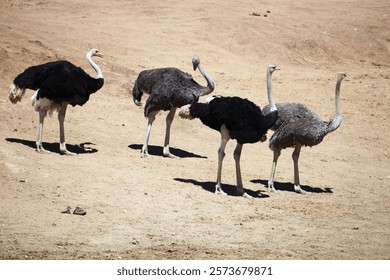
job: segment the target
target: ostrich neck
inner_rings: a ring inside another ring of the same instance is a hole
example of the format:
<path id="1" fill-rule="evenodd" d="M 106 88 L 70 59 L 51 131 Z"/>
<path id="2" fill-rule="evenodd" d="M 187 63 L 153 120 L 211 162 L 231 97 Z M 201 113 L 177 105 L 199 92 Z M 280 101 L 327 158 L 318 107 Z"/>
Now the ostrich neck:
<path id="1" fill-rule="evenodd" d="M 331 121 L 329 122 L 328 129 L 327 133 L 331 132 L 337 129 L 340 125 L 342 120 L 342 116 L 340 108 L 340 90 L 342 78 L 340 76 L 337 80 L 336 84 L 335 95 L 335 115 Z"/>
<path id="2" fill-rule="evenodd" d="M 99 80 L 99 78 L 103 79 L 103 75 L 102 72 L 98 66 L 92 59 L 91 55 L 87 54 L 87 59 L 89 63 L 96 72 L 97 73 L 97 77 Z"/>
<path id="3" fill-rule="evenodd" d="M 274 100 L 272 92 L 272 73 L 269 71 L 267 71 L 267 91 L 269 104 L 270 110 L 270 112 L 276 111 L 277 109 Z"/>
<path id="4" fill-rule="evenodd" d="M 199 71 L 206 80 L 207 82 L 207 86 L 206 90 L 201 94 L 204 95 L 211 93 L 214 89 L 215 85 L 213 80 L 212 79 L 204 69 L 200 63 L 198 66 Z"/>
<path id="5" fill-rule="evenodd" d="M 340 91 L 341 83 L 342 79 L 340 78 L 338 78 L 336 83 L 335 96 L 335 101 L 336 115 L 341 115 L 340 104 Z"/>

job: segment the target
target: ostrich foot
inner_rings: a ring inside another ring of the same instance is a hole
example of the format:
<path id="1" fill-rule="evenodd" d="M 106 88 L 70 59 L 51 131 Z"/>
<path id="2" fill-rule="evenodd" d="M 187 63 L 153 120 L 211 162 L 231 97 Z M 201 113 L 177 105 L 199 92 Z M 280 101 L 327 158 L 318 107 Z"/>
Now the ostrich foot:
<path id="1" fill-rule="evenodd" d="M 145 152 L 141 152 L 141 158 L 153 158 L 148 154 L 150 153 Z"/>
<path id="2" fill-rule="evenodd" d="M 245 192 L 245 191 L 242 186 L 241 187 L 237 187 L 236 190 L 236 194 L 237 196 L 241 196 L 245 198 L 252 199 L 254 199 L 254 197 L 253 197 Z"/>
<path id="3" fill-rule="evenodd" d="M 66 149 L 61 149 L 60 152 L 61 155 L 73 156 L 77 156 L 79 154 L 71 152 Z"/>
<path id="4" fill-rule="evenodd" d="M 268 182 L 268 185 L 267 192 L 271 192 L 278 193 L 280 192 L 278 191 L 274 188 L 274 184 L 270 182 Z"/>
<path id="5" fill-rule="evenodd" d="M 225 196 L 227 195 L 221 188 L 219 185 L 216 185 L 215 194 Z"/>
<path id="6" fill-rule="evenodd" d="M 179 157 L 174 155 L 170 153 L 163 153 L 163 157 L 174 158 L 179 158 Z"/>
<path id="7" fill-rule="evenodd" d="M 308 192 L 303 190 L 300 186 L 301 185 L 294 185 L 294 188 L 295 192 L 303 194 L 308 194 Z"/>
<path id="8" fill-rule="evenodd" d="M 67 155 L 74 156 L 78 154 L 71 152 L 66 149 L 66 144 L 64 143 L 60 143 L 60 154 L 63 155 Z"/>
<path id="9" fill-rule="evenodd" d="M 141 150 L 141 158 L 149 158 L 151 157 L 148 152 L 147 146 L 144 145 Z"/>
<path id="10" fill-rule="evenodd" d="M 245 198 L 252 199 L 253 199 L 255 198 L 245 192 L 241 195 Z"/>
<path id="11" fill-rule="evenodd" d="M 175 158 L 179 158 L 171 153 L 170 152 L 169 146 L 165 146 L 163 149 L 163 157 Z"/>
<path id="12" fill-rule="evenodd" d="M 37 144 L 36 148 L 36 152 L 42 154 L 50 154 L 51 152 L 47 150 L 46 150 L 41 146 L 43 145 L 39 145 Z"/>

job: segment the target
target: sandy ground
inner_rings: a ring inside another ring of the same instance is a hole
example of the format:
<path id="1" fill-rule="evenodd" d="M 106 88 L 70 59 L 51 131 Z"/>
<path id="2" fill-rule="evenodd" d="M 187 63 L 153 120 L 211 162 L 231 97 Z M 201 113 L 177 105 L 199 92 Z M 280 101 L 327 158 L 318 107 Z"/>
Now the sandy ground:
<path id="1" fill-rule="evenodd" d="M 242 1 L 101 1 L 50 1 L 44 0 L 16 1 L 0 0 L 0 204 L 0 259 L 390 259 L 390 132 L 389 128 L 390 106 L 390 4 L 388 0 L 342 0 L 317 2 L 304 0 Z M 266 143 L 244 145 L 241 161 L 244 186 L 248 193 L 259 197 L 252 200 L 232 195 L 235 183 L 234 140 L 228 143 L 222 177 L 224 190 L 230 194 L 226 197 L 214 195 L 220 134 L 203 126 L 199 120 L 188 121 L 176 117 L 173 123 L 171 139 L 172 150 L 180 159 L 162 158 L 166 112 L 161 112 L 154 123 L 150 143 L 151 159 L 139 157 L 147 125 L 142 109 L 133 104 L 131 90 L 138 73 L 145 69 L 172 66 L 192 74 L 200 84 L 207 84 L 201 74 L 192 70 L 191 57 L 199 54 L 204 67 L 216 82 L 215 94 L 248 98 L 260 106 L 267 104 L 265 74 L 267 64 L 274 63 L 283 69 L 274 74 L 274 91 L 276 102 L 303 102 L 326 121 L 334 114 L 334 89 L 337 71 L 345 71 L 348 75 L 341 88 L 342 125 L 318 146 L 302 150 L 300 162 L 302 187 L 311 194 L 301 195 L 293 191 L 292 150 L 284 150 L 280 158 L 276 177 L 278 193 L 267 193 L 266 186 L 271 170 L 272 153 Z M 68 148 L 80 154 L 74 157 L 60 156 L 58 147 L 59 133 L 57 117 L 47 118 L 44 128 L 44 145 L 52 154 L 35 153 L 38 115 L 31 106 L 32 90 L 15 106 L 7 98 L 8 88 L 15 76 L 29 66 L 59 59 L 67 59 L 80 66 L 93 76 L 94 72 L 85 59 L 85 53 L 92 47 L 98 48 L 106 57 L 94 59 L 105 75 L 105 86 L 82 107 L 69 107 L 65 123 Z M 84 208 L 88 213 L 84 216 L 61 214 L 67 206 Z"/>

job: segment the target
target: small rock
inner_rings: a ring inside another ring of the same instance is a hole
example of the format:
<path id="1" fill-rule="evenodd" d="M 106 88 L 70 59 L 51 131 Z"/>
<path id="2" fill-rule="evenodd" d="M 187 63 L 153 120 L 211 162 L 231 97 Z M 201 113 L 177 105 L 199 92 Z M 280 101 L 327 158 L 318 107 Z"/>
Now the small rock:
<path id="1" fill-rule="evenodd" d="M 73 210 L 73 214 L 77 215 L 81 215 L 82 216 L 86 215 L 86 211 L 82 208 L 80 207 L 76 207 L 74 211 Z"/>
<path id="2" fill-rule="evenodd" d="M 64 210 L 60 212 L 66 214 L 71 214 L 72 212 L 72 208 L 70 206 L 66 206 L 68 207 Z"/>

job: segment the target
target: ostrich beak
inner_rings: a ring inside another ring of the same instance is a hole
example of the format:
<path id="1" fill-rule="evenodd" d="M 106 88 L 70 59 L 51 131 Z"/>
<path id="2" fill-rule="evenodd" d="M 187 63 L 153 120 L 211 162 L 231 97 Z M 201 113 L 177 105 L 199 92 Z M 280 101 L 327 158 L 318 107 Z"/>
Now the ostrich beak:
<path id="1" fill-rule="evenodd" d="M 102 55 L 104 54 L 98 53 L 96 53 L 95 56 L 97 56 L 101 58 L 105 57 Z"/>

